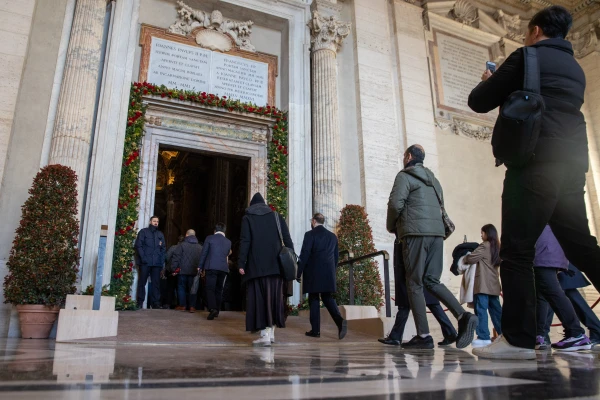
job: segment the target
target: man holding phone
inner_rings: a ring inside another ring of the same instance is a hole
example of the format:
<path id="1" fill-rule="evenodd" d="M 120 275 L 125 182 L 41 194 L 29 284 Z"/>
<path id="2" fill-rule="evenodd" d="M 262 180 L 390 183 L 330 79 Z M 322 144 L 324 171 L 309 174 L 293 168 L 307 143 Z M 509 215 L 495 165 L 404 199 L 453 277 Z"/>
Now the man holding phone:
<path id="1" fill-rule="evenodd" d="M 572 25 L 572 17 L 564 7 L 552 6 L 539 12 L 530 20 L 524 44 L 536 49 L 540 80 L 540 90 L 545 106 L 541 120 L 541 129 L 532 158 L 522 167 L 507 166 L 502 199 L 501 277 L 504 299 L 502 318 L 503 336 L 489 346 L 472 350 L 474 354 L 484 358 L 503 359 L 535 359 L 536 321 L 536 294 L 533 269 L 536 242 L 547 224 L 549 224 L 569 260 L 586 274 L 596 288 L 600 290 L 600 250 L 595 237 L 591 236 L 588 224 L 584 194 L 588 164 L 588 150 L 585 120 L 581 111 L 586 83 L 584 72 L 575 59 L 572 44 L 565 39 Z M 489 68 L 482 74 L 482 81 L 469 96 L 469 106 L 474 112 L 485 113 L 502 106 L 512 93 L 523 89 L 524 73 L 523 51 L 519 49 L 511 54 L 494 74 Z"/>

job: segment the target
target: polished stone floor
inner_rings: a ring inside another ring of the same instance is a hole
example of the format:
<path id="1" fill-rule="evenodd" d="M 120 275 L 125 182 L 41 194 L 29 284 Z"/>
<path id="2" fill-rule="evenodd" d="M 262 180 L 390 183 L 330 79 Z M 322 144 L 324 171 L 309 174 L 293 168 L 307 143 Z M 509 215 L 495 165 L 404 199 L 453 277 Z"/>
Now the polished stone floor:
<path id="1" fill-rule="evenodd" d="M 311 344 L 278 344 L 270 348 L 255 348 L 248 346 L 214 346 L 187 344 L 160 345 L 120 344 L 63 344 L 52 341 L 7 339 L 0 341 L 0 398 L 13 399 L 232 399 L 301 399 L 320 398 L 343 399 L 351 398 L 382 399 L 394 398 L 409 399 L 555 399 L 600 397 L 600 359 L 597 353 L 556 354 L 539 353 L 536 361 L 514 362 L 479 360 L 467 350 L 406 351 L 377 343 L 335 342 L 315 342 Z"/>

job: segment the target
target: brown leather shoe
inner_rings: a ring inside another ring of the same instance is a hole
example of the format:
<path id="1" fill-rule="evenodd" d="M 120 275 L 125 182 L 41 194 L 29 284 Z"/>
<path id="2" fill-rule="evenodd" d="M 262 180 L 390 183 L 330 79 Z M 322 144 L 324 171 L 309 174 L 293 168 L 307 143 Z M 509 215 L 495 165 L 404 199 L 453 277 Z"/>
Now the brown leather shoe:
<path id="1" fill-rule="evenodd" d="M 196 312 L 196 308 L 192 307 L 191 306 L 189 312 L 191 313 L 195 313 Z"/>
<path id="2" fill-rule="evenodd" d="M 180 311 L 185 311 L 185 307 L 181 306 L 177 306 L 175 309 L 175 310 Z"/>

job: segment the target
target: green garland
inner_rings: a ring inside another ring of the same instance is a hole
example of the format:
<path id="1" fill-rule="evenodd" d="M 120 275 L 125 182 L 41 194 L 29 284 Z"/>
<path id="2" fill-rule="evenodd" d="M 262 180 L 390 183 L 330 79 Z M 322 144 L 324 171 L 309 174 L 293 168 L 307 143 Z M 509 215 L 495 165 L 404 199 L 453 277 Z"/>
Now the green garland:
<path id="1" fill-rule="evenodd" d="M 254 104 L 246 103 L 211 94 L 173 89 L 144 82 L 132 84 L 131 90 L 122 167 L 114 246 L 111 283 L 109 293 L 116 297 L 116 308 L 121 310 L 136 309 L 137 305 L 130 295 L 133 282 L 134 252 L 133 246 L 137 233 L 136 225 L 139 215 L 139 194 L 140 152 L 143 135 L 146 109 L 141 97 L 151 95 L 194 103 L 209 107 L 221 108 L 229 112 L 238 112 L 255 114 L 275 118 L 276 123 L 272 131 L 272 139 L 268 146 L 268 165 L 267 200 L 271 208 L 287 217 L 288 157 L 288 123 L 287 112 L 283 112 L 272 106 L 258 107 Z M 88 288 L 87 292 L 94 289 Z"/>

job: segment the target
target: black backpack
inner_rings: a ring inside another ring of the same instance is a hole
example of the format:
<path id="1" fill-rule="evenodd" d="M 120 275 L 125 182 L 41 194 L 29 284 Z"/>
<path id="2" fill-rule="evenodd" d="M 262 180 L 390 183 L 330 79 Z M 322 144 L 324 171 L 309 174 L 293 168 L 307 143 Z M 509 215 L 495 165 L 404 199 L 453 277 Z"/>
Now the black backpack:
<path id="1" fill-rule="evenodd" d="M 523 89 L 514 91 L 502 105 L 493 131 L 492 140 L 493 153 L 496 159 L 496 166 L 505 165 L 511 167 L 522 167 L 536 156 L 534 152 L 541 129 L 542 117 L 545 107 L 543 98 L 540 93 L 540 75 L 536 48 L 530 47 L 522 47 L 524 63 L 524 76 Z"/>

